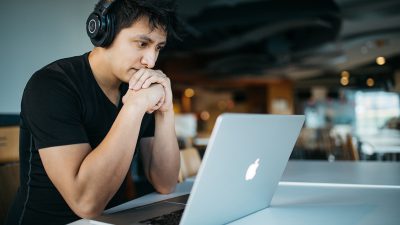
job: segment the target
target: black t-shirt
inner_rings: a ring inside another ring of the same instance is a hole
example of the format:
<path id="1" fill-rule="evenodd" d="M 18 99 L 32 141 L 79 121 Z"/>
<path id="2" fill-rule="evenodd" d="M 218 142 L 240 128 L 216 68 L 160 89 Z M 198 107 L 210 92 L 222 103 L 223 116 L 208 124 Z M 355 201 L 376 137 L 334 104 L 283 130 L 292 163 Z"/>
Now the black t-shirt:
<path id="1" fill-rule="evenodd" d="M 79 219 L 68 206 L 47 175 L 45 171 L 39 155 L 38 149 L 49 147 L 82 143 L 89 143 L 92 149 L 96 148 L 108 133 L 122 106 L 121 100 L 118 108 L 109 100 L 98 85 L 91 70 L 88 59 L 88 53 L 83 55 L 59 60 L 50 64 L 36 72 L 28 82 L 25 88 L 22 100 L 21 109 L 20 152 L 20 184 L 15 201 L 9 213 L 7 225 L 22 224 L 65 224 Z M 138 141 L 143 137 L 149 137 L 154 136 L 155 123 L 153 114 L 145 114 L 142 120 Z M 112 207 L 125 201 L 124 196 L 125 182 L 106 207 Z M 128 84 L 121 84 L 120 89 L 122 97 L 128 88 Z"/>

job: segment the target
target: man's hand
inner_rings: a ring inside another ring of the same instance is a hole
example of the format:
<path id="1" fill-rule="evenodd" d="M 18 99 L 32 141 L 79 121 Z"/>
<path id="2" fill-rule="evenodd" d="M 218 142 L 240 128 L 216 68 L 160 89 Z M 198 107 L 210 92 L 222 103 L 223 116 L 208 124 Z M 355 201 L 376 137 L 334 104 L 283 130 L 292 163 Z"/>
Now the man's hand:
<path id="1" fill-rule="evenodd" d="M 122 99 L 123 104 L 126 105 L 133 104 L 137 104 L 145 107 L 146 111 L 146 112 L 151 113 L 159 108 L 163 104 L 165 97 L 164 89 L 162 85 L 158 84 L 154 84 L 149 87 L 148 88 L 137 91 L 130 89 L 125 94 Z"/>
<path id="2" fill-rule="evenodd" d="M 141 69 L 134 74 L 129 82 L 129 88 L 132 90 L 137 91 L 141 89 L 147 89 L 155 83 L 161 84 L 164 87 L 165 97 L 161 103 L 161 104 L 157 105 L 150 110 L 154 111 L 159 110 L 162 112 L 165 112 L 172 109 L 173 105 L 172 100 L 172 93 L 170 79 L 160 70 L 145 69 Z"/>

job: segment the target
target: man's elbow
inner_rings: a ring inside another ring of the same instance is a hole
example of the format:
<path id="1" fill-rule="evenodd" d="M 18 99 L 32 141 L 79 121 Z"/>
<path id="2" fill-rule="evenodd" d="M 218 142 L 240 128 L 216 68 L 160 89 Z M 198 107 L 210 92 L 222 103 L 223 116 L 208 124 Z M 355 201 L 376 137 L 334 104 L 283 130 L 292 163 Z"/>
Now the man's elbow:
<path id="1" fill-rule="evenodd" d="M 101 214 L 104 210 L 103 208 L 98 205 L 94 203 L 90 204 L 91 203 L 87 203 L 85 204 L 78 204 L 74 207 L 72 209 L 79 217 L 87 219 L 91 219 L 101 215 Z"/>
<path id="2" fill-rule="evenodd" d="M 176 183 L 172 185 L 170 185 L 160 186 L 155 188 L 157 191 L 158 192 L 161 194 L 169 194 L 175 191 Z"/>

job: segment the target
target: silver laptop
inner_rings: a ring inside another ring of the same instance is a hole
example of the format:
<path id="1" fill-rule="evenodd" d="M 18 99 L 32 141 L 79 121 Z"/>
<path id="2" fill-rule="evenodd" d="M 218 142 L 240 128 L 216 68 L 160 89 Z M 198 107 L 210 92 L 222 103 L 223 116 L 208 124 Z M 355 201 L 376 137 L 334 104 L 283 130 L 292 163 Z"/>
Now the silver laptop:
<path id="1" fill-rule="evenodd" d="M 165 224 L 198 225 L 226 224 L 268 207 L 287 163 L 304 121 L 304 115 L 272 115 L 250 114 L 222 114 L 218 118 L 214 128 L 200 168 L 194 183 L 189 197 L 184 196 L 108 215 L 101 216 L 94 220 L 114 224 Z"/>

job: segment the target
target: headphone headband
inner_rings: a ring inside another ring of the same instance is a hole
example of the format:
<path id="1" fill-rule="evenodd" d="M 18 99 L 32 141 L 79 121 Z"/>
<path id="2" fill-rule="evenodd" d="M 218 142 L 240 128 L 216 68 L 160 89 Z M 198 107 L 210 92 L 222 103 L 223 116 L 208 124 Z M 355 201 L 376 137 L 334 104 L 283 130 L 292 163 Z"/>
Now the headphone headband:
<path id="1" fill-rule="evenodd" d="M 109 1 L 105 1 L 101 6 L 99 9 L 99 11 L 101 15 L 106 15 L 110 7 L 113 3 L 116 0 L 113 0 Z"/>

